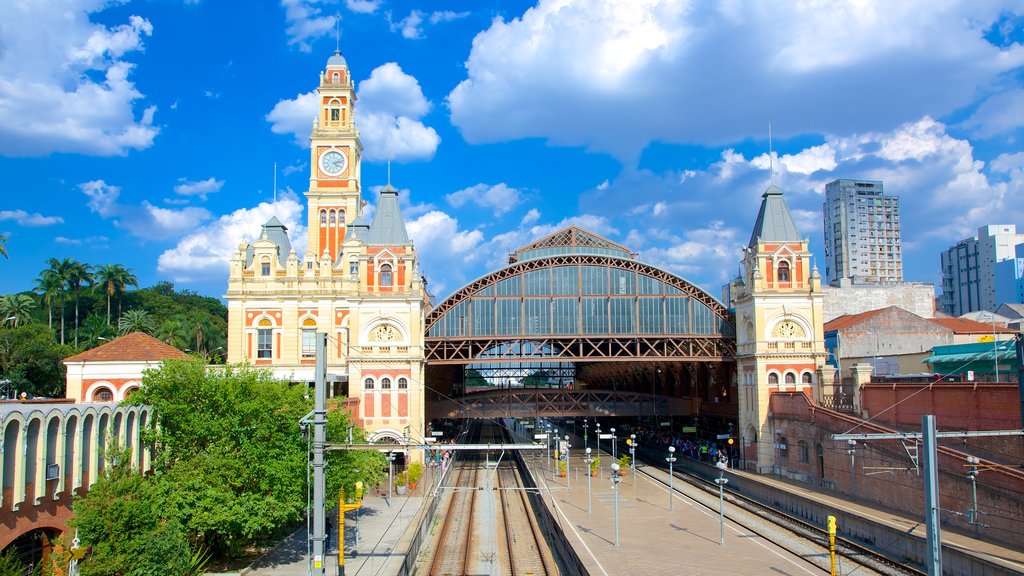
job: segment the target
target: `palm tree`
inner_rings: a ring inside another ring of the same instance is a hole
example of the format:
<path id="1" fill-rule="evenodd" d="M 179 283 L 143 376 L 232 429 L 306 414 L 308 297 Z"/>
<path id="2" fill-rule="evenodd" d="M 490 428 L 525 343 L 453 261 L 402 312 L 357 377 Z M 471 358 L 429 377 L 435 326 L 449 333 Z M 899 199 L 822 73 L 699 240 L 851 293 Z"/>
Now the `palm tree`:
<path id="1" fill-rule="evenodd" d="M 148 333 L 152 330 L 150 317 L 148 312 L 143 309 L 130 309 L 123 314 L 119 319 L 118 324 L 118 331 L 123 335 L 137 331 Z"/>
<path id="2" fill-rule="evenodd" d="M 42 297 L 48 308 L 48 326 L 52 330 L 53 321 L 52 316 L 52 311 L 54 300 L 59 300 L 63 286 L 63 282 L 54 269 L 47 269 L 42 271 L 36 281 L 36 286 L 34 291 Z"/>
<path id="3" fill-rule="evenodd" d="M 82 323 L 81 330 L 83 341 L 83 347 L 87 349 L 95 347 L 105 340 L 112 340 L 117 334 L 117 330 L 105 323 L 103 317 L 95 313 L 90 313 Z"/>
<path id="4" fill-rule="evenodd" d="M 60 339 L 61 344 L 65 344 L 65 317 L 64 310 L 66 282 L 64 276 L 63 262 L 54 257 L 47 260 L 48 268 L 43 270 L 37 279 L 37 292 L 42 292 L 49 305 L 55 297 L 60 309 L 60 318 L 61 322 Z"/>
<path id="5" fill-rule="evenodd" d="M 169 345 L 182 350 L 188 347 L 190 339 L 189 331 L 185 320 L 181 315 L 170 317 L 164 320 L 156 330 L 154 334 L 157 338 Z"/>
<path id="6" fill-rule="evenodd" d="M 110 264 L 101 266 L 96 269 L 94 277 L 97 285 L 103 288 L 107 298 L 107 316 L 106 321 L 109 326 L 110 322 L 110 304 L 112 296 L 117 295 L 118 299 L 118 316 L 120 316 L 120 296 L 124 289 L 128 286 L 138 287 L 138 282 L 136 276 L 131 273 L 130 269 L 126 268 L 120 264 Z"/>
<path id="7" fill-rule="evenodd" d="M 7 240 L 6 236 L 0 233 L 0 253 L 4 258 L 8 258 L 7 250 L 5 244 Z"/>
<path id="8" fill-rule="evenodd" d="M 67 287 L 73 292 L 75 301 L 75 347 L 78 348 L 79 306 L 79 301 L 80 291 L 83 284 L 90 286 L 93 284 L 93 277 L 89 265 L 82 263 L 70 258 L 65 258 L 61 263 L 63 270 L 63 277 Z"/>
<path id="9" fill-rule="evenodd" d="M 0 297 L 0 318 L 3 326 L 12 326 L 16 328 L 20 324 L 29 323 L 31 320 L 31 312 L 35 305 L 33 298 L 24 294 L 11 294 Z"/>

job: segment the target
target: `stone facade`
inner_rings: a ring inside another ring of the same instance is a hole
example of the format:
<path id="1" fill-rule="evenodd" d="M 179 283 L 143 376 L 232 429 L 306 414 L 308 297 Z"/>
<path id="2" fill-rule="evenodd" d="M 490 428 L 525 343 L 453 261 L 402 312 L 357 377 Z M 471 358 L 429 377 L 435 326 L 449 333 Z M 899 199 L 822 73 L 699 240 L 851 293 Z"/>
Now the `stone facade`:
<path id="1" fill-rule="evenodd" d="M 842 315 L 851 315 L 892 306 L 896 306 L 925 318 L 933 317 L 935 312 L 935 288 L 932 284 L 913 282 L 885 285 L 855 285 L 848 281 L 843 281 L 837 286 L 823 286 L 824 304 L 824 321 L 827 322 Z"/>
<path id="2" fill-rule="evenodd" d="M 347 383 L 332 387 L 331 396 L 349 396 L 358 423 L 369 431 L 371 440 L 398 441 L 407 438 L 420 442 L 424 432 L 424 316 L 429 306 L 424 280 L 419 273 L 416 249 L 407 235 L 398 205 L 398 193 L 390 184 L 381 189 L 371 224 L 362 219 L 361 142 L 353 117 L 356 94 L 346 61 L 337 51 L 320 75 L 317 91 L 320 108 L 311 133 L 310 188 L 306 193 L 308 216 L 308 250 L 301 259 L 291 248 L 286 227 L 272 217 L 255 243 L 242 242 L 231 260 L 228 290 L 228 362 L 249 362 L 269 369 L 280 378 L 308 384 L 314 380 L 316 332 L 328 334 L 328 374 L 347 376 Z"/>

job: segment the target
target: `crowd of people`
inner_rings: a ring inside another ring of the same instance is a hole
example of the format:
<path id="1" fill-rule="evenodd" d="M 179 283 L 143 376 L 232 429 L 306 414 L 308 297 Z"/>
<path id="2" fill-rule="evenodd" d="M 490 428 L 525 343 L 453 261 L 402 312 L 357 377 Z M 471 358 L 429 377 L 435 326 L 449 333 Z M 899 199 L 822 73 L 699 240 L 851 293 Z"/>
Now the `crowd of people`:
<path id="1" fill-rule="evenodd" d="M 620 440 L 620 448 L 623 444 L 621 440 L 635 434 L 638 447 L 642 451 L 663 451 L 667 453 L 669 446 L 674 446 L 676 457 L 685 457 L 704 462 L 713 463 L 721 461 L 729 464 L 738 456 L 735 449 L 735 445 L 694 438 L 692 434 L 686 434 L 624 423 L 616 426 L 616 433 Z"/>

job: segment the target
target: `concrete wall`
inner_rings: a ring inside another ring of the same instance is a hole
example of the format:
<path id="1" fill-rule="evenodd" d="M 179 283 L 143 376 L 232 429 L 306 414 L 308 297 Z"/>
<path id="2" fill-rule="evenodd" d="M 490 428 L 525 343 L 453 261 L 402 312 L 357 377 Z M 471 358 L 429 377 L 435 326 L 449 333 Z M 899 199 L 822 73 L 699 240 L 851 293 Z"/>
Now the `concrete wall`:
<path id="1" fill-rule="evenodd" d="M 932 284 L 909 282 L 895 285 L 854 285 L 846 283 L 839 287 L 823 286 L 824 300 L 824 321 L 827 322 L 842 315 L 859 313 L 893 306 L 897 306 L 925 318 L 933 317 L 935 304 L 935 288 Z"/>
<path id="2" fill-rule="evenodd" d="M 894 356 L 929 352 L 935 346 L 953 344 L 953 332 L 920 316 L 897 307 L 889 307 L 877 314 L 863 320 L 852 326 L 839 330 L 839 354 L 844 360 L 844 364 L 851 365 L 846 359 L 879 356 Z M 926 371 L 927 367 L 922 364 L 913 373 Z"/>

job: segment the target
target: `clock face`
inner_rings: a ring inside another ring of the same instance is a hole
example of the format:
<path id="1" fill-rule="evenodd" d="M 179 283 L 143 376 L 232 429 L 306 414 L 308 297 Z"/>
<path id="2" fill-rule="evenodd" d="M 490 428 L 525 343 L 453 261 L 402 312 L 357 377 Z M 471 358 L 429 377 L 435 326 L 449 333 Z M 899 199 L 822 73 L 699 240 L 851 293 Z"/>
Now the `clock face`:
<path id="1" fill-rule="evenodd" d="M 347 167 L 347 156 L 337 150 L 332 149 L 322 154 L 319 161 L 321 171 L 328 175 L 335 176 L 344 172 Z"/>
<path id="2" fill-rule="evenodd" d="M 803 336 L 803 331 L 796 323 L 786 320 L 777 325 L 774 331 L 774 337 L 791 338 Z"/>

